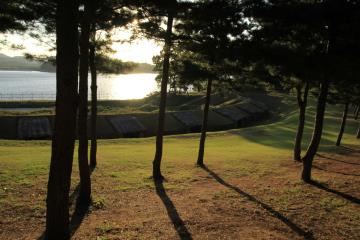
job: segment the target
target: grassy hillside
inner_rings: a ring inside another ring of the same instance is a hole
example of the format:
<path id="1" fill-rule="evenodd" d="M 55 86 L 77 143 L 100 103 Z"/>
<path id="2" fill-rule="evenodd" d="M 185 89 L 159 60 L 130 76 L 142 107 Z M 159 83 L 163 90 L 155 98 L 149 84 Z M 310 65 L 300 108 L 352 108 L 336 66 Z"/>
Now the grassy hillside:
<path id="1" fill-rule="evenodd" d="M 203 169 L 195 167 L 199 134 L 191 134 L 165 137 L 163 172 L 167 179 L 166 183 L 154 186 L 151 180 L 151 163 L 154 151 L 154 138 L 106 140 L 99 141 L 99 165 L 92 174 L 94 203 L 89 212 L 79 216 L 81 225 L 73 223 L 74 239 L 175 239 L 190 235 L 195 239 L 214 239 L 215 235 L 226 239 L 313 239 L 360 239 L 360 195 L 359 188 L 360 154 L 356 148 L 359 143 L 354 137 L 357 125 L 354 120 L 350 120 L 344 136 L 344 147 L 335 147 L 334 144 L 339 126 L 340 115 L 339 108 L 332 106 L 326 118 L 324 135 L 319 154 L 315 161 L 314 178 L 321 183 L 317 186 L 304 184 L 299 180 L 301 165 L 292 161 L 292 146 L 298 117 L 295 112 L 286 116 L 280 121 L 272 124 L 209 134 L 206 146 L 205 162 L 209 168 Z M 40 236 L 44 227 L 46 188 L 51 141 L 0 141 L 0 234 L 0 239 L 32 239 Z M 305 144 L 310 139 L 314 110 L 311 106 L 305 131 Z M 77 164 L 74 160 L 71 200 L 77 195 L 74 191 L 78 183 Z"/>

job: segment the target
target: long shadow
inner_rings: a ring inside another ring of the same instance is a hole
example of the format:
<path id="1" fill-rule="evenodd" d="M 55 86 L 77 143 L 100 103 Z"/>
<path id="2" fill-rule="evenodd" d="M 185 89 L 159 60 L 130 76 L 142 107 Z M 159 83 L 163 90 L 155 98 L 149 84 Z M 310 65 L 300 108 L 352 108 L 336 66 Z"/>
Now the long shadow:
<path id="1" fill-rule="evenodd" d="M 340 146 L 339 147 L 339 148 L 343 148 L 342 149 L 347 151 L 350 152 L 358 152 L 356 153 L 360 152 L 360 150 L 358 149 L 356 149 L 348 147 L 342 145 Z"/>
<path id="2" fill-rule="evenodd" d="M 190 233 L 186 227 L 183 221 L 179 215 L 173 203 L 167 194 L 164 188 L 162 181 L 153 181 L 155 182 L 156 192 L 158 196 L 159 196 L 166 208 L 168 215 L 171 220 L 173 224 L 175 229 L 182 240 L 191 240 L 192 238 L 191 234 Z"/>
<path id="3" fill-rule="evenodd" d="M 245 192 L 239 188 L 230 184 L 225 181 L 218 175 L 214 172 L 205 166 L 201 167 L 212 177 L 219 183 L 224 186 L 232 190 L 245 197 L 250 201 L 255 203 L 259 205 L 274 217 L 278 219 L 284 223 L 294 231 L 294 232 L 303 237 L 307 240 L 311 240 L 315 239 L 312 232 L 306 231 L 286 217 L 279 212 L 274 209 L 269 205 L 265 203 L 262 202 L 255 197 Z"/>
<path id="4" fill-rule="evenodd" d="M 323 184 L 320 183 L 315 181 L 311 181 L 310 183 L 311 185 L 316 187 L 327 192 L 335 194 L 351 202 L 356 204 L 360 204 L 360 199 L 357 198 L 345 193 L 341 192 L 340 191 L 329 188 Z"/>
<path id="5" fill-rule="evenodd" d="M 85 206 L 76 203 L 75 210 L 72 215 L 71 218 L 69 225 L 70 232 L 70 236 L 73 236 L 78 228 L 79 228 L 84 218 L 87 214 L 89 211 L 90 204 Z M 69 206 L 73 205 L 77 198 L 79 194 L 80 188 L 80 183 L 78 183 L 74 190 L 69 196 Z M 46 232 L 44 231 L 41 236 L 36 239 L 38 240 L 44 240 Z M 92 174 L 95 169 L 95 167 L 90 167 L 90 174 Z"/>
<path id="6" fill-rule="evenodd" d="M 88 214 L 91 203 L 90 203 L 87 205 L 83 205 L 76 202 L 75 209 L 71 217 L 70 224 L 70 236 L 73 236 L 77 230 L 80 226 L 83 220 L 87 214 Z M 75 199 L 77 199 L 79 194 L 80 188 L 80 183 L 78 183 L 78 184 L 73 192 L 69 197 L 69 204 L 71 204 L 73 203 Z M 90 169 L 90 175 L 92 175 L 92 174 L 95 169 L 95 167 L 89 167 Z"/>
<path id="7" fill-rule="evenodd" d="M 80 226 L 83 220 L 88 213 L 90 205 L 91 204 L 83 206 L 85 205 L 76 204 L 75 210 L 72 215 L 70 220 L 69 227 L 70 233 L 70 237 L 72 237 Z M 46 232 L 44 231 L 41 236 L 36 239 L 39 240 L 45 240 L 46 238 L 45 239 Z"/>
<path id="8" fill-rule="evenodd" d="M 76 207 L 74 212 L 71 217 L 70 224 L 70 236 L 73 236 L 80 226 L 85 217 L 89 212 L 90 203 L 89 205 L 84 205 L 76 204 Z"/>
<path id="9" fill-rule="evenodd" d="M 321 158 L 327 159 L 333 161 L 339 162 L 347 164 L 355 165 L 359 165 L 360 167 L 360 163 L 356 163 L 348 162 L 341 160 L 340 160 L 330 157 L 320 154 L 317 154 L 317 156 L 319 156 Z"/>
<path id="10" fill-rule="evenodd" d="M 323 171 L 331 173 L 339 174 L 347 176 L 353 176 L 360 177 L 360 174 L 354 174 L 346 173 L 335 171 L 329 170 L 324 168 L 318 167 L 320 166 L 313 165 L 313 168 Z"/>
<path id="11" fill-rule="evenodd" d="M 75 202 L 79 194 L 80 188 L 80 181 L 77 186 L 76 186 L 74 190 L 69 196 L 69 205 L 73 205 Z M 89 167 L 90 171 L 90 175 L 92 174 L 95 169 L 95 167 Z"/>

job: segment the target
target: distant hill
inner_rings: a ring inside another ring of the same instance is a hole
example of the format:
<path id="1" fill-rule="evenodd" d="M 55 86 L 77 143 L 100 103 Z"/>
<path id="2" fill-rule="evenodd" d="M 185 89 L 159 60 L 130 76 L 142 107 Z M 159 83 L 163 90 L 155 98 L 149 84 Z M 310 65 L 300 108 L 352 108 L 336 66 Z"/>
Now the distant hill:
<path id="1" fill-rule="evenodd" d="M 10 57 L 4 54 L 1 54 L 0 52 L 0 70 L 39 70 L 42 63 L 34 61 L 30 61 L 21 56 Z"/>
<path id="2" fill-rule="evenodd" d="M 154 65 L 149 64 L 145 63 L 137 63 L 137 66 L 133 69 L 132 70 L 130 73 L 154 73 L 153 68 L 154 70 Z"/>
<path id="3" fill-rule="evenodd" d="M 4 54 L 0 54 L 0 70 L 11 70 L 24 71 L 28 70 L 33 71 L 52 72 L 56 72 L 56 67 L 52 65 L 53 64 L 47 62 L 45 63 L 36 61 L 32 61 L 28 60 L 24 57 L 20 56 L 10 57 Z M 153 73 L 153 70 L 154 66 L 150 64 L 144 63 L 137 63 L 136 62 L 137 66 L 129 72 L 127 73 Z"/>

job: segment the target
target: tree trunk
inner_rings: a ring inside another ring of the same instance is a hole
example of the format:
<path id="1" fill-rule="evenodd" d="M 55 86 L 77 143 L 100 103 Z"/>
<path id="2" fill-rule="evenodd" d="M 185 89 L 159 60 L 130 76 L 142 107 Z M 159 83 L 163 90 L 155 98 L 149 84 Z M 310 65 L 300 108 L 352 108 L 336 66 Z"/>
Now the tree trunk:
<path id="1" fill-rule="evenodd" d="M 89 7 L 86 1 L 85 3 L 84 15 L 81 23 L 80 46 L 80 70 L 79 93 L 79 116 L 78 121 L 79 137 L 78 160 L 79 169 L 80 177 L 80 189 L 78 201 L 81 204 L 86 205 L 90 203 L 91 197 L 91 186 L 90 173 L 88 159 L 88 147 L 87 124 L 88 100 L 88 81 L 89 59 L 89 50 L 90 28 Z"/>
<path id="2" fill-rule="evenodd" d="M 170 56 L 172 36 L 173 18 L 173 13 L 169 12 L 168 17 L 166 34 L 164 50 L 163 70 L 161 85 L 160 99 L 160 103 L 158 117 L 158 125 L 156 141 L 156 151 L 153 163 L 153 176 L 154 180 L 162 180 L 163 178 L 161 171 L 161 163 L 163 148 L 163 137 L 165 121 L 166 100 L 167 96 L 167 87 L 169 78 Z"/>
<path id="3" fill-rule="evenodd" d="M 306 182 L 310 182 L 311 180 L 311 175 L 312 163 L 315 155 L 318 149 L 321 139 L 323 129 L 323 125 L 326 106 L 327 97 L 328 93 L 329 83 L 325 78 L 322 83 L 321 83 L 317 106 L 316 116 L 312 138 L 305 155 L 303 159 L 302 158 L 303 164 L 302 180 Z"/>
<path id="4" fill-rule="evenodd" d="M 208 127 L 208 119 L 209 109 L 211 97 L 212 82 L 212 78 L 209 78 L 208 81 L 207 85 L 207 89 L 205 103 L 203 116 L 203 120 L 201 134 L 200 140 L 198 157 L 197 161 L 197 165 L 200 166 L 204 166 L 204 162 L 203 162 L 205 146 L 206 135 Z"/>
<path id="5" fill-rule="evenodd" d="M 306 112 L 307 102 L 309 88 L 309 84 L 307 81 L 305 87 L 304 92 L 303 99 L 301 99 L 301 88 L 297 88 L 297 96 L 299 108 L 299 117 L 298 128 L 295 141 L 294 150 L 294 160 L 297 161 L 301 161 L 301 146 L 303 134 L 305 123 Z"/>
<path id="6" fill-rule="evenodd" d="M 354 113 L 355 117 L 354 115 L 355 120 L 357 120 L 359 116 L 360 107 L 359 104 L 356 108 L 355 115 Z"/>
<path id="7" fill-rule="evenodd" d="M 56 60 L 57 64 L 56 77 L 57 84 L 55 124 L 52 142 L 52 147 L 50 167 L 47 194 L 46 231 L 45 238 L 50 239 L 61 240 L 69 238 L 69 192 L 71 181 L 71 177 L 76 131 L 76 120 L 78 93 L 77 91 L 78 63 L 78 5 L 77 1 L 65 0 L 67 1 L 57 1 L 56 20 L 56 47 L 57 51 Z"/>
<path id="8" fill-rule="evenodd" d="M 348 110 L 349 103 L 347 101 L 345 104 L 343 115 L 341 126 L 337 140 L 336 145 L 336 146 L 340 146 L 343 134 L 345 129 L 346 123 L 347 118 Z"/>
<path id="9" fill-rule="evenodd" d="M 358 128 L 357 135 L 357 139 L 360 139 L 360 123 Z"/>
<path id="10" fill-rule="evenodd" d="M 90 47 L 90 56 L 89 60 L 90 60 L 91 82 L 91 139 L 90 160 L 90 167 L 95 168 L 97 164 L 97 134 L 96 130 L 97 120 L 97 73 L 95 61 L 95 47 L 93 43 Z"/>

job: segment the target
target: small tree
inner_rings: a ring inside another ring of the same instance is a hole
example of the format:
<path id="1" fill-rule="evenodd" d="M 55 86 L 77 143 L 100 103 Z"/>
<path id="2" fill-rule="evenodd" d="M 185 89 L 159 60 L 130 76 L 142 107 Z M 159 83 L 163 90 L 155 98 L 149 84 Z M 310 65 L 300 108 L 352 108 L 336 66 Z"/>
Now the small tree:
<path id="1" fill-rule="evenodd" d="M 137 33 L 157 40 L 164 41 L 164 45 L 163 52 L 164 56 L 162 70 L 162 77 L 160 91 L 160 101 L 158 117 L 158 125 L 156 139 L 156 149 L 153 164 L 153 169 L 152 173 L 154 181 L 160 181 L 164 178 L 161 173 L 161 165 L 163 149 L 163 140 L 165 121 L 166 102 L 167 94 L 167 89 L 169 78 L 170 59 L 174 37 L 173 30 L 174 20 L 179 13 L 179 6 L 177 0 L 165 1 L 160 1 L 153 0 L 149 1 L 140 1 L 141 8 L 139 9 L 138 20 L 139 21 Z M 166 29 L 162 29 L 162 24 L 166 24 Z"/>
<path id="2" fill-rule="evenodd" d="M 212 1 L 197 1 L 192 8 L 187 12 L 187 16 L 179 26 L 177 30 L 180 32 L 182 37 L 180 47 L 188 51 L 193 53 L 191 60 L 203 69 L 205 69 L 210 74 L 206 74 L 202 77 L 207 80 L 206 91 L 206 95 L 204 108 L 203 121 L 200 140 L 198 157 L 197 161 L 197 165 L 204 166 L 204 156 L 206 135 L 208 128 L 208 116 L 211 98 L 213 81 L 219 81 L 224 76 L 222 71 L 219 71 L 225 63 L 232 40 L 241 37 L 244 29 L 241 22 L 242 18 L 239 7 L 238 1 Z"/>
<path id="3" fill-rule="evenodd" d="M 97 118 L 97 72 L 108 73 L 120 73 L 127 69 L 134 67 L 130 64 L 126 64 L 119 60 L 112 59 L 106 56 L 113 51 L 110 46 L 112 44 L 111 33 L 115 28 L 119 28 L 126 27 L 134 18 L 133 8 L 139 3 L 126 0 L 119 0 L 115 1 L 109 0 L 104 1 L 96 1 L 92 3 L 92 14 L 90 24 L 89 64 L 91 75 L 91 113 L 90 120 L 91 124 L 90 129 L 90 137 L 91 141 L 90 152 L 90 165 L 93 169 L 97 164 L 97 134 L 96 130 Z M 105 35 L 105 38 L 98 37 L 98 35 Z"/>

